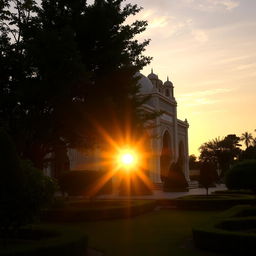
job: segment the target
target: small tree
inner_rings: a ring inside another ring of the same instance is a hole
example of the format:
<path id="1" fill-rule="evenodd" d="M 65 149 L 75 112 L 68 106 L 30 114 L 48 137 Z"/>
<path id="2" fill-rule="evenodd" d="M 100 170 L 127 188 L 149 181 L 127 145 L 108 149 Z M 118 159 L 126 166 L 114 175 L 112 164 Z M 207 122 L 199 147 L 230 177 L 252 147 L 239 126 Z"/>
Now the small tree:
<path id="1" fill-rule="evenodd" d="M 199 181 L 202 186 L 206 189 L 206 193 L 208 196 L 208 191 L 210 186 L 212 186 L 215 181 L 216 183 L 217 177 L 216 167 L 213 163 L 209 162 L 204 162 L 201 164 L 200 171 L 200 179 Z"/>

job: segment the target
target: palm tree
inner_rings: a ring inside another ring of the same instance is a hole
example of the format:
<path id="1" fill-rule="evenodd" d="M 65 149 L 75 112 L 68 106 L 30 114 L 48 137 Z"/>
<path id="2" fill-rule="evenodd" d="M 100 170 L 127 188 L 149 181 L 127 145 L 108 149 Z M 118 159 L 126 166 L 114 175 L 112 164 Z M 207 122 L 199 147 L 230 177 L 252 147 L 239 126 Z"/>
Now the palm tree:
<path id="1" fill-rule="evenodd" d="M 244 132 L 241 137 L 240 140 L 241 138 L 242 142 L 243 140 L 246 146 L 247 149 L 251 143 L 253 139 L 253 137 L 251 133 L 245 132 Z"/>
<path id="2" fill-rule="evenodd" d="M 255 136 L 252 140 L 252 144 L 255 148 L 256 146 L 256 138 Z"/>

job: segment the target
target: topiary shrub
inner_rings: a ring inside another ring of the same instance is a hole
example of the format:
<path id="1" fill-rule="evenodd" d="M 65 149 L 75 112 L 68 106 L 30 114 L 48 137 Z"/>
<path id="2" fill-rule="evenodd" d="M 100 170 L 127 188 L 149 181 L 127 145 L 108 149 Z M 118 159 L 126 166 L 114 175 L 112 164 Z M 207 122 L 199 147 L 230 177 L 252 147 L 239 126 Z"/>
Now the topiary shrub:
<path id="1" fill-rule="evenodd" d="M 225 182 L 228 189 L 234 189 L 232 190 L 239 189 L 248 189 L 256 191 L 256 160 L 247 160 L 239 163 L 232 167 L 227 173 L 225 178 Z"/>
<path id="2" fill-rule="evenodd" d="M 59 183 L 61 191 L 64 193 L 66 193 L 70 196 L 93 196 L 101 194 L 107 194 L 112 193 L 112 178 L 108 179 L 108 174 L 107 172 L 91 171 L 86 170 L 82 171 L 71 171 L 67 172 L 59 179 Z"/>
<path id="3" fill-rule="evenodd" d="M 45 206 L 53 197 L 55 189 L 55 183 L 49 178 L 44 176 L 42 172 L 33 167 L 29 161 L 20 160 L 16 153 L 14 145 L 6 132 L 0 129 L 0 146 L 1 144 L 0 160 L 0 235 L 7 235 L 21 227 L 21 226 L 32 222 L 39 212 L 41 208 Z"/>
<path id="4" fill-rule="evenodd" d="M 168 173 L 168 175 L 166 179 L 164 181 L 163 188 L 164 192 L 181 192 L 188 191 L 188 183 L 182 170 L 183 163 L 182 162 L 179 158 L 177 162 L 172 164 Z"/>

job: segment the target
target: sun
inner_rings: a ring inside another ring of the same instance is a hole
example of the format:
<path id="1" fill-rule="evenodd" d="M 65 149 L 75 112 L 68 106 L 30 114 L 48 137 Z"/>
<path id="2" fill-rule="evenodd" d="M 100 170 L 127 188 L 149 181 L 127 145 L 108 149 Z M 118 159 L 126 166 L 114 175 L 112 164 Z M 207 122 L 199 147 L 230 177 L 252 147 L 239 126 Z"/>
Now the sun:
<path id="1" fill-rule="evenodd" d="M 124 167 L 130 169 L 133 167 L 135 167 L 137 163 L 137 158 L 138 158 L 137 154 L 133 151 L 128 149 L 121 151 L 118 157 L 118 164 L 122 167 Z"/>
<path id="2" fill-rule="evenodd" d="M 123 155 L 122 154 L 121 159 L 122 163 L 126 165 L 130 165 L 133 164 L 134 160 L 134 156 L 132 154 L 128 153 L 127 153 Z"/>

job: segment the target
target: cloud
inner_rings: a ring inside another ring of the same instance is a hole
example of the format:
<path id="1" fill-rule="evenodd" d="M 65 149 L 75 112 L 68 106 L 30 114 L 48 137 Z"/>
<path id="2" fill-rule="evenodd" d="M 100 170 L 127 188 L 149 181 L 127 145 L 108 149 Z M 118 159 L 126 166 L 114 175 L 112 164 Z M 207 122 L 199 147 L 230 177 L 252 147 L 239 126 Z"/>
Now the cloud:
<path id="1" fill-rule="evenodd" d="M 215 63 L 216 64 L 227 64 L 242 61 L 240 60 L 245 60 L 250 58 L 253 56 L 251 55 L 243 55 L 245 56 L 240 56 L 236 57 L 226 58 L 222 59 Z"/>
<path id="2" fill-rule="evenodd" d="M 216 96 L 218 94 L 222 94 L 227 93 L 234 90 L 226 88 L 217 88 L 215 89 L 202 91 L 198 91 L 184 94 L 182 94 L 178 97 L 178 101 L 181 102 L 188 107 L 192 107 L 206 105 L 211 105 L 222 102 L 225 100 L 219 98 L 217 99 L 212 96 Z"/>
<path id="3" fill-rule="evenodd" d="M 186 104 L 186 106 L 193 107 L 191 106 L 207 105 L 212 105 L 220 102 L 222 100 L 211 99 L 203 98 L 200 98 L 196 99 L 192 101 L 191 102 Z"/>
<path id="4" fill-rule="evenodd" d="M 248 63 L 250 64 L 246 64 L 237 66 L 237 68 L 235 69 L 239 70 L 243 70 L 254 69 L 255 71 L 256 67 L 256 63 Z"/>
<path id="5" fill-rule="evenodd" d="M 230 11 L 236 8 L 240 5 L 239 1 L 235 0 L 182 0 L 185 5 L 197 10 L 209 12 L 213 12 L 217 11 L 222 10 Z"/>
<path id="6" fill-rule="evenodd" d="M 203 96 L 209 96 L 218 94 L 225 93 L 232 91 L 232 89 L 228 88 L 217 88 L 215 89 L 208 90 L 202 91 L 198 91 L 190 93 L 180 95 L 181 98 L 185 98 Z"/>
<path id="7" fill-rule="evenodd" d="M 192 30 L 191 33 L 194 39 L 199 42 L 202 43 L 204 43 L 208 41 L 208 36 L 206 32 L 202 30 L 198 29 L 194 29 L 196 30 Z"/>

